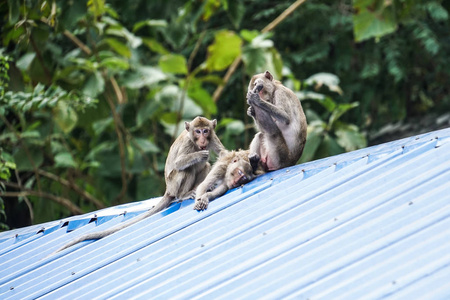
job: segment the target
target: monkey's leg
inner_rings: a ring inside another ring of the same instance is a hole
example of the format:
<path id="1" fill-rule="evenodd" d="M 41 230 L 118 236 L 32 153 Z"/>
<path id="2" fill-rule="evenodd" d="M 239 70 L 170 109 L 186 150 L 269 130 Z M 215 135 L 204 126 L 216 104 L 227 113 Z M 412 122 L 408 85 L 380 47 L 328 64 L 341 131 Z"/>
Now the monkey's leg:
<path id="1" fill-rule="evenodd" d="M 260 152 L 261 146 L 261 132 L 257 132 L 259 133 L 256 133 L 253 139 L 250 144 L 249 148 L 249 152 L 258 155 L 260 158 L 261 156 L 261 150 Z"/>

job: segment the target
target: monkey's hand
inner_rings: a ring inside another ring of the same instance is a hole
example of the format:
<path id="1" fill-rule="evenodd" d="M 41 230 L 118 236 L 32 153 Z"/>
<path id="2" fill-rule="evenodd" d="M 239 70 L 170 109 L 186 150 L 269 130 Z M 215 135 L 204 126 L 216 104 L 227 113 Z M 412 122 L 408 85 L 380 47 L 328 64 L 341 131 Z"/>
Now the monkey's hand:
<path id="1" fill-rule="evenodd" d="M 195 200 L 195 204 L 193 208 L 194 210 L 203 211 L 201 210 L 206 210 L 208 206 L 209 202 L 209 200 L 206 194 L 205 194 Z"/>
<path id="2" fill-rule="evenodd" d="M 201 162 L 206 161 L 208 161 L 209 157 L 209 150 L 202 150 L 197 152 L 198 154 L 199 159 Z"/>
<path id="3" fill-rule="evenodd" d="M 255 111 L 253 106 L 249 106 L 248 110 L 247 111 L 247 115 L 251 117 L 254 117 L 255 115 Z"/>
<path id="4" fill-rule="evenodd" d="M 259 93 L 263 88 L 263 83 L 256 85 L 252 92 L 249 91 L 247 95 L 247 103 L 251 106 L 258 106 L 258 104 L 262 101 L 260 97 Z"/>

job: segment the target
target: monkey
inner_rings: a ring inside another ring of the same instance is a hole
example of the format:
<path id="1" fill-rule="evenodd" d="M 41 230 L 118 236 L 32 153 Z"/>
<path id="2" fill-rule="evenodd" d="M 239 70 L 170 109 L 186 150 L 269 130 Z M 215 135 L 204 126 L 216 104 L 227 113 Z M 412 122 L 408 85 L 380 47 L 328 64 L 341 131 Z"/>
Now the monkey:
<path id="1" fill-rule="evenodd" d="M 138 217 L 117 226 L 102 231 L 86 234 L 68 243 L 56 251 L 55 254 L 80 242 L 87 240 L 95 240 L 100 239 L 136 223 L 168 207 L 176 198 L 180 201 L 195 197 L 195 188 L 205 179 L 211 168 L 209 161 L 208 163 L 210 149 L 219 155 L 225 148 L 215 133 L 215 129 L 217 124 L 217 120 L 209 120 L 203 117 L 196 117 L 192 122 L 185 122 L 185 129 L 178 137 L 171 146 L 165 164 L 165 174 L 166 190 L 162 198 L 153 208 L 142 214 Z"/>
<path id="2" fill-rule="evenodd" d="M 214 164 L 210 172 L 202 183 L 197 188 L 195 193 L 196 195 L 195 203 L 193 209 L 196 210 L 204 210 L 207 208 L 210 201 L 224 194 L 228 190 L 251 181 L 259 174 L 258 165 L 260 159 L 257 154 L 249 155 L 249 150 L 229 151 L 222 151 L 218 159 Z"/>
<path id="3" fill-rule="evenodd" d="M 265 172 L 277 170 L 289 166 L 295 165 L 302 154 L 306 140 L 307 132 L 307 121 L 300 102 L 296 95 L 279 81 L 274 79 L 270 72 L 266 71 L 265 73 L 257 74 L 252 77 L 248 87 L 247 98 L 248 107 L 247 114 L 253 118 L 259 131 L 255 135 L 249 146 L 250 152 L 258 154 L 260 158 L 260 166 Z"/>

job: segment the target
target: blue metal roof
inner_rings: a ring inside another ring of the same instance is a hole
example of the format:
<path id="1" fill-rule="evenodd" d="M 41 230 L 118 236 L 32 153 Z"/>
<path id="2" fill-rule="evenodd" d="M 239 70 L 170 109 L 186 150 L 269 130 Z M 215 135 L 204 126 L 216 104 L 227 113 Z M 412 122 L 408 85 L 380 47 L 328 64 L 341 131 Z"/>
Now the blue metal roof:
<path id="1" fill-rule="evenodd" d="M 48 255 L 76 236 L 110 227 L 143 212 L 160 198 L 125 205 L 63 220 L 0 233 L 0 299 L 135 299 L 275 299 L 364 299 L 449 299 L 450 293 L 450 128 L 303 164 L 264 175 L 241 188 L 235 189 L 212 202 L 205 212 L 193 211 L 193 200 L 172 205 L 169 209 L 98 241 L 86 241 L 52 256 Z"/>

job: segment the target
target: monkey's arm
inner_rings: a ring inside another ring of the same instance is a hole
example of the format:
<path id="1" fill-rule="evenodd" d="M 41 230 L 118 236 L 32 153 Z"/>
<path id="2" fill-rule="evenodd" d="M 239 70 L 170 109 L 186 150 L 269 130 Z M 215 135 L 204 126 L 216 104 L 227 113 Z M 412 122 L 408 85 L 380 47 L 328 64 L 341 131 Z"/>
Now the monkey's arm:
<path id="1" fill-rule="evenodd" d="M 191 166 L 198 163 L 207 161 L 209 157 L 209 151 L 207 150 L 202 150 L 196 152 L 178 156 L 176 160 L 175 159 L 175 164 L 174 168 L 177 170 L 182 170 L 186 169 Z"/>
<path id="2" fill-rule="evenodd" d="M 214 166 L 203 182 L 198 186 L 195 193 L 196 195 L 195 204 L 193 209 L 198 210 L 203 210 L 207 208 L 209 201 L 207 194 L 209 189 L 215 189 L 219 187 L 214 188 L 217 184 L 221 185 L 224 184 L 224 180 L 227 167 L 227 164 L 222 162 L 218 161 Z"/>
<path id="3" fill-rule="evenodd" d="M 224 181 L 223 183 L 218 186 L 211 191 L 205 193 L 200 197 L 195 200 L 194 210 L 203 210 L 207 209 L 210 200 L 212 200 L 224 194 L 228 189 L 228 187 Z"/>
<path id="4" fill-rule="evenodd" d="M 253 116 L 257 125 L 262 132 L 266 132 L 272 135 L 277 135 L 281 136 L 281 133 L 279 128 L 273 119 L 271 113 L 265 110 L 258 106 L 250 104 L 251 103 L 251 99 L 257 98 L 259 102 L 263 102 L 267 104 L 270 104 L 268 103 L 260 100 L 259 95 L 257 94 L 252 93 L 249 97 L 249 101 L 248 101 L 251 106 L 249 107 L 253 107 Z"/>
<path id="5" fill-rule="evenodd" d="M 263 86 L 262 84 L 258 84 L 252 92 L 249 92 L 247 96 L 247 103 L 253 107 L 253 113 L 257 113 L 258 108 L 262 110 L 270 115 L 279 121 L 285 123 L 283 124 L 290 125 L 290 118 L 286 111 L 273 104 L 266 101 L 262 101 L 258 93 L 262 90 Z M 282 91 L 276 91 L 273 98 L 285 98 L 289 95 L 284 95 Z"/>

